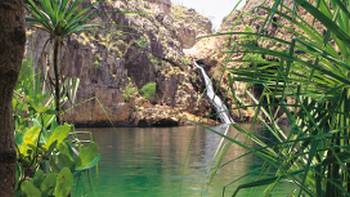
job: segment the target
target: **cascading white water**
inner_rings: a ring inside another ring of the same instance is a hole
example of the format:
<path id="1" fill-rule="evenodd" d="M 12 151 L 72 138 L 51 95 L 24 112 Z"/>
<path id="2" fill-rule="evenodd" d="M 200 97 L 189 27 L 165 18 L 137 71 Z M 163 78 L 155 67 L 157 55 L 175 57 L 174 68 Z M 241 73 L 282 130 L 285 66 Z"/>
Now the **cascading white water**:
<path id="1" fill-rule="evenodd" d="M 219 96 L 215 94 L 214 88 L 212 82 L 212 81 L 207 74 L 205 70 L 200 64 L 195 61 L 194 63 L 197 68 L 200 69 L 204 79 L 206 88 L 206 94 L 212 104 L 215 108 L 218 115 L 222 122 L 222 123 L 226 124 L 230 124 L 234 123 L 234 121 L 231 116 L 227 107 L 220 97 Z"/>
<path id="2" fill-rule="evenodd" d="M 195 61 L 194 62 L 195 66 L 199 69 L 200 69 L 204 79 L 206 88 L 206 94 L 212 104 L 215 108 L 218 115 L 224 125 L 224 135 L 227 136 L 230 128 L 230 125 L 234 123 L 234 121 L 231 116 L 227 107 L 220 97 L 217 94 L 216 96 L 212 82 L 212 81 L 207 74 L 204 68 L 200 64 Z M 218 153 L 219 155 L 220 150 L 223 148 L 224 142 L 224 138 L 222 137 L 214 154 L 214 159 Z"/>

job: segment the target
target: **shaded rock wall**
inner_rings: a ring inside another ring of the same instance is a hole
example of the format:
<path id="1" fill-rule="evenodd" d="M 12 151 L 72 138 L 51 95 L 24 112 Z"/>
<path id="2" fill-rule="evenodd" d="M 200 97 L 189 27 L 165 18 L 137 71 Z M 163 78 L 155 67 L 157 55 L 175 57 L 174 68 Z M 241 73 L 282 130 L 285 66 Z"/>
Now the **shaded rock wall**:
<path id="1" fill-rule="evenodd" d="M 179 38 L 178 27 L 172 24 L 180 23 L 180 19 L 170 12 L 171 8 L 170 0 L 132 0 L 128 1 L 120 0 L 113 1 L 101 1 L 96 8 L 97 18 L 92 22 L 99 24 L 100 28 L 71 37 L 65 43 L 61 50 L 60 64 L 63 77 L 76 77 L 80 79 L 80 84 L 74 105 L 69 104 L 65 105 L 66 111 L 64 115 L 65 121 L 72 122 L 78 125 L 89 126 L 126 126 L 139 125 L 146 126 L 170 123 L 176 125 L 185 123 L 184 114 L 194 114 L 185 117 L 206 116 L 210 105 L 202 98 L 201 91 L 197 88 L 198 78 L 183 52 L 183 45 L 193 45 L 194 43 L 187 44 L 188 41 Z M 31 56 L 38 70 L 47 70 L 51 55 L 49 42 L 43 54 L 41 50 L 48 35 L 43 32 L 36 31 L 30 33 L 27 49 L 27 56 Z M 156 97 L 150 101 L 144 98 L 137 92 L 126 99 L 124 95 L 130 84 L 138 90 L 149 82 L 157 82 Z M 209 28 L 209 23 L 203 16 L 198 23 L 206 23 Z M 184 37 L 196 37 L 202 33 L 195 33 Z M 200 31 L 210 31 L 201 29 Z"/>

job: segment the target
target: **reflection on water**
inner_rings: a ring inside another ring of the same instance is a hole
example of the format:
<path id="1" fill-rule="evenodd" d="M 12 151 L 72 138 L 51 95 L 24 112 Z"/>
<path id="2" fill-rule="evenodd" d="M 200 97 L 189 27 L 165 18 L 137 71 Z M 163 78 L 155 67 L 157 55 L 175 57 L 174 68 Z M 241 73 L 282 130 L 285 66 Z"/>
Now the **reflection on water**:
<path id="1" fill-rule="evenodd" d="M 208 197 L 221 196 L 223 187 L 234 180 L 247 173 L 252 171 L 259 166 L 259 162 L 252 157 L 245 157 L 226 166 L 220 170 L 213 180 L 211 184 L 207 184 L 211 164 L 213 155 L 220 140 L 218 136 L 199 127 L 181 127 L 177 128 L 122 128 L 90 129 L 94 134 L 96 140 L 102 155 L 102 159 L 97 173 L 92 174 L 93 179 L 94 191 L 85 192 L 84 196 L 112 197 Z M 228 161 L 244 153 L 243 149 L 237 146 L 231 145 L 223 161 Z M 249 176 L 239 183 L 234 183 L 225 190 L 225 196 L 231 196 L 235 188 L 241 183 L 258 179 L 260 174 L 256 173 Z M 249 189 L 241 192 L 239 196 L 249 197 L 250 196 L 262 196 L 262 189 Z M 280 191 L 275 196 L 286 196 L 286 192 Z M 82 196 L 81 192 L 77 192 L 76 196 Z"/>

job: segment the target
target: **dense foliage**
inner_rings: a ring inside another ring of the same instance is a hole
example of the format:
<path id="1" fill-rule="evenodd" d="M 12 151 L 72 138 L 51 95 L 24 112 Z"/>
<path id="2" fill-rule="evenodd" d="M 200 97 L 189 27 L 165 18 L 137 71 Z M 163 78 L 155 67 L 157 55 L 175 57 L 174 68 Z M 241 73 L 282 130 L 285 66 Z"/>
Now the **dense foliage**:
<path id="1" fill-rule="evenodd" d="M 50 81 L 54 88 L 55 102 L 56 116 L 57 122 L 60 122 L 61 103 L 60 102 L 62 94 L 62 84 L 65 81 L 63 76 L 60 76 L 61 70 L 59 63 L 59 57 L 62 45 L 63 45 L 65 40 L 69 38 L 72 34 L 88 30 L 95 26 L 95 25 L 87 23 L 92 19 L 93 12 L 92 11 L 92 6 L 84 7 L 84 0 L 79 0 L 26 0 L 26 6 L 30 15 L 27 19 L 27 21 L 30 26 L 47 32 L 50 36 L 49 40 L 47 40 L 43 50 L 44 50 L 48 42 L 52 42 L 53 59 L 52 64 L 54 77 Z M 50 74 L 48 79 L 51 79 Z"/>
<path id="2" fill-rule="evenodd" d="M 91 134 L 89 133 L 75 131 L 74 126 L 67 124 L 58 124 L 55 117 L 55 108 L 53 96 L 42 92 L 41 84 L 40 80 L 35 80 L 37 75 L 33 71 L 31 61 L 24 61 L 24 63 L 13 101 L 16 129 L 15 136 L 18 162 L 17 163 L 17 196 L 28 196 L 32 197 L 41 196 L 54 196 L 65 197 L 71 194 L 73 187 L 73 182 L 80 176 L 86 174 L 87 171 L 97 165 L 100 158 L 96 145 L 92 140 Z M 62 97 L 61 100 L 68 100 Z M 81 141 L 82 136 L 85 140 Z"/>
<path id="3" fill-rule="evenodd" d="M 238 194 L 240 190 L 260 186 L 266 187 L 264 196 L 268 196 L 282 185 L 287 183 L 291 185 L 290 196 L 350 196 L 350 141 L 349 137 L 350 129 L 350 44 L 350 1 L 338 0 L 303 0 L 285 1 L 275 0 L 272 7 L 258 7 L 269 13 L 264 25 L 257 33 L 247 32 L 230 32 L 240 37 L 248 36 L 255 39 L 255 43 L 238 41 L 229 52 L 231 54 L 242 53 L 254 58 L 248 58 L 251 63 L 246 63 L 244 58 L 238 61 L 244 62 L 243 67 L 231 69 L 230 81 L 243 81 L 261 89 L 261 94 L 255 96 L 246 92 L 251 96 L 253 103 L 243 107 L 254 107 L 256 111 L 256 116 L 268 131 L 270 140 L 266 141 L 261 134 L 244 129 L 235 123 L 233 127 L 248 138 L 250 142 L 242 143 L 232 138 L 225 136 L 228 141 L 244 147 L 248 152 L 242 156 L 254 154 L 261 158 L 265 163 L 260 170 L 265 173 L 262 179 L 239 186 L 234 194 Z M 291 40 L 287 40 L 268 34 L 268 27 L 273 22 L 277 27 L 291 32 L 292 36 Z M 278 122 L 281 117 L 287 118 L 290 127 L 284 128 L 279 126 Z M 267 48 L 264 44 L 264 40 L 280 45 L 277 49 Z M 274 18 L 280 19 L 281 23 L 271 20 Z M 307 16 L 313 20 L 306 20 Z M 301 11 L 306 12 L 300 16 Z"/>
<path id="4" fill-rule="evenodd" d="M 155 82 L 150 82 L 146 84 L 140 89 L 140 91 L 141 95 L 145 97 L 146 99 L 150 100 L 154 99 L 155 95 L 156 95 L 156 91 L 157 85 Z"/>

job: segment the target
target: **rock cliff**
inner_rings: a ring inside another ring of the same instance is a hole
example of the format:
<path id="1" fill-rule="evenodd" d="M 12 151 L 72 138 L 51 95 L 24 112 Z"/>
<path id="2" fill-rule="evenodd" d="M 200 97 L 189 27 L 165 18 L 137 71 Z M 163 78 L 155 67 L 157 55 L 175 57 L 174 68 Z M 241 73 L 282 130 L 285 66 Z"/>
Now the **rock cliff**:
<path id="1" fill-rule="evenodd" d="M 244 94 L 248 87 L 243 83 L 234 83 L 232 88 L 228 84 L 228 70 L 233 67 L 241 66 L 236 62 L 226 62 L 227 58 L 232 59 L 240 59 L 243 54 L 229 54 L 225 53 L 239 38 L 235 35 L 214 36 L 197 40 L 200 36 L 212 34 L 212 26 L 210 21 L 193 10 L 182 6 L 172 5 L 170 0 L 108 0 L 99 2 L 95 8 L 98 17 L 92 22 L 99 25 L 99 29 L 72 36 L 62 49 L 61 64 L 61 72 L 67 77 L 80 78 L 80 83 L 75 104 L 65 106 L 66 112 L 64 116 L 65 120 L 79 125 L 90 126 L 154 126 L 179 125 L 184 124 L 188 120 L 211 122 L 207 119 L 202 118 L 212 116 L 211 106 L 203 93 L 204 89 L 200 74 L 192 64 L 193 59 L 200 60 L 207 65 L 207 70 L 214 80 L 216 87 L 225 99 L 235 120 L 240 121 L 250 120 L 254 112 L 248 109 L 238 110 L 234 100 L 241 98 L 243 102 L 248 103 L 252 101 Z M 233 11 L 223 21 L 218 32 L 237 32 L 249 30 L 256 31 L 263 25 L 267 12 L 261 9 L 255 9 L 262 4 L 269 6 L 274 0 L 251 0 L 240 10 Z M 51 56 L 49 51 L 41 51 L 48 35 L 43 32 L 30 32 L 27 47 L 27 56 L 31 57 L 37 67 L 47 68 L 47 58 Z M 283 23 L 283 19 L 273 17 L 274 23 L 269 26 L 266 33 L 270 35 L 276 35 L 283 39 L 290 39 L 291 33 L 284 29 L 278 28 L 277 23 Z M 144 95 L 143 91 L 148 84 L 154 84 L 154 90 L 148 88 L 148 96 Z M 271 48 L 281 47 L 270 42 L 260 43 Z M 300 10 L 301 15 L 305 14 Z"/>
<path id="2" fill-rule="evenodd" d="M 274 0 L 248 0 L 242 9 L 233 11 L 223 20 L 219 30 L 218 31 L 219 36 L 214 36 L 202 39 L 195 44 L 191 49 L 185 50 L 186 55 L 190 56 L 196 59 L 199 59 L 211 66 L 208 69 L 209 73 L 212 77 L 223 94 L 227 95 L 226 101 L 232 110 L 231 112 L 235 120 L 240 121 L 246 121 L 253 117 L 254 112 L 253 109 L 242 109 L 238 110 L 236 103 L 237 99 L 241 99 L 241 101 L 247 104 L 252 104 L 250 97 L 245 94 L 246 90 L 250 88 L 245 83 L 235 82 L 233 83 L 233 87 L 230 87 L 228 83 L 229 68 L 238 67 L 242 64 L 235 60 L 240 60 L 243 56 L 243 54 L 235 53 L 226 53 L 240 41 L 240 37 L 237 35 L 224 34 L 230 32 L 242 32 L 246 31 L 257 32 L 263 25 L 267 16 L 267 11 L 263 9 L 258 9 L 262 5 L 266 7 L 272 6 Z M 265 28 L 268 35 L 278 37 L 284 40 L 290 40 L 293 34 L 286 28 L 280 28 L 278 24 L 286 24 L 285 20 L 276 16 L 272 18 L 273 22 L 272 24 Z M 260 41 L 259 45 L 269 48 L 281 48 L 280 45 L 270 41 Z M 311 17 L 306 15 L 305 11 L 301 10 L 298 10 L 300 16 L 311 23 L 312 19 Z M 293 1 L 285 0 L 284 3 L 290 3 Z"/>
<path id="3" fill-rule="evenodd" d="M 184 49 L 188 49 L 194 46 L 197 41 L 196 37 L 197 38 L 201 36 L 210 35 L 212 32 L 212 25 L 208 18 L 198 14 L 194 9 L 190 9 L 180 5 L 174 5 L 171 10 L 171 14 L 173 19 L 174 19 L 174 26 L 176 29 L 176 35 L 178 39 L 181 43 Z"/>
<path id="4" fill-rule="evenodd" d="M 196 36 L 211 33 L 211 24 L 208 19 L 199 15 L 195 11 L 184 8 L 172 7 L 170 0 L 109 0 L 100 2 L 96 7 L 97 16 L 93 22 L 99 25 L 98 29 L 73 36 L 68 40 L 62 49 L 60 60 L 61 72 L 65 77 L 80 78 L 80 85 L 76 95 L 77 99 L 74 105 L 65 105 L 64 120 L 83 126 L 155 126 L 184 124 L 189 119 L 197 119 L 208 115 L 210 106 L 201 93 L 200 77 L 196 73 L 190 61 L 183 52 L 183 48 L 191 47 L 195 44 Z M 48 36 L 45 32 L 36 31 L 30 33 L 27 49 L 27 56 L 31 56 L 36 66 L 46 68 L 50 50 L 41 51 Z M 149 83 L 155 83 L 156 87 L 153 98 L 146 98 L 142 95 L 140 90 Z M 198 24 L 198 30 L 190 24 Z"/>

